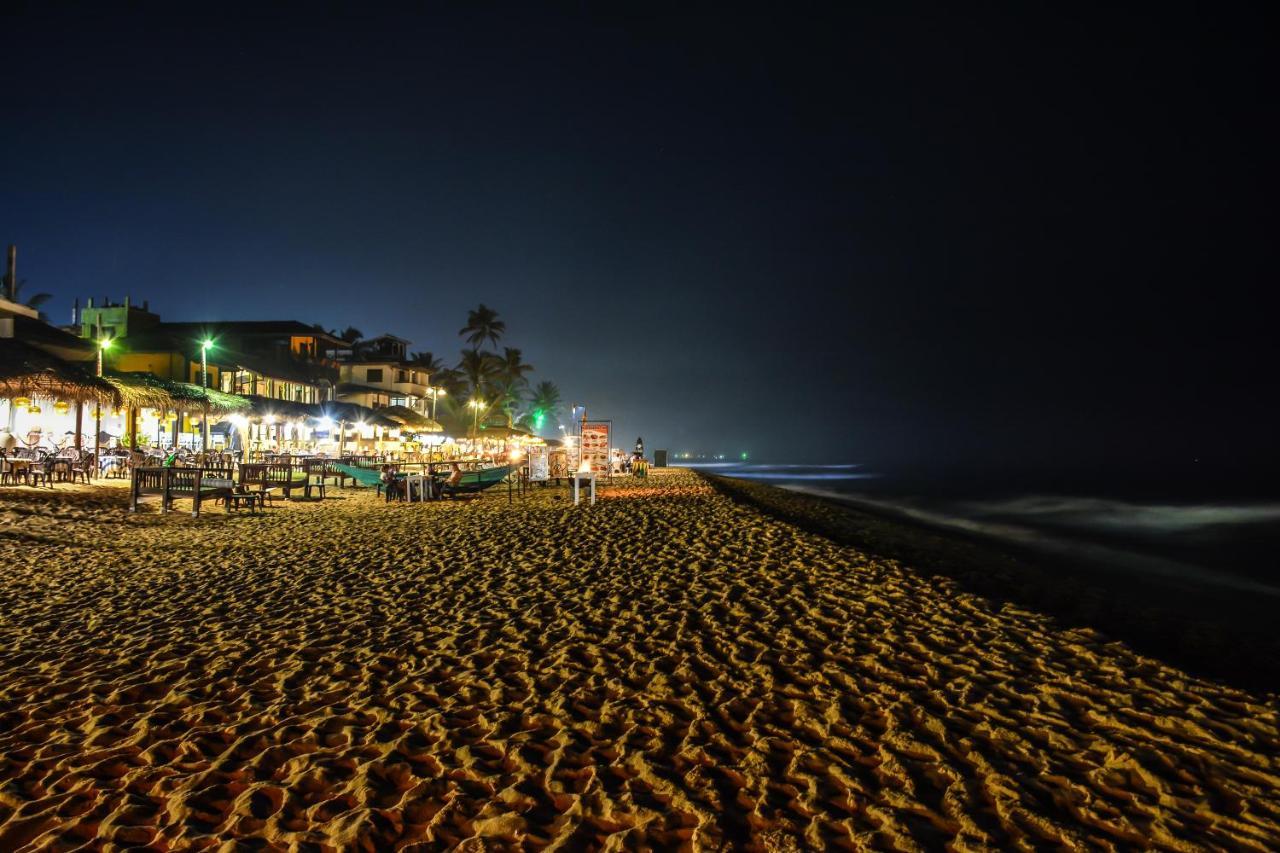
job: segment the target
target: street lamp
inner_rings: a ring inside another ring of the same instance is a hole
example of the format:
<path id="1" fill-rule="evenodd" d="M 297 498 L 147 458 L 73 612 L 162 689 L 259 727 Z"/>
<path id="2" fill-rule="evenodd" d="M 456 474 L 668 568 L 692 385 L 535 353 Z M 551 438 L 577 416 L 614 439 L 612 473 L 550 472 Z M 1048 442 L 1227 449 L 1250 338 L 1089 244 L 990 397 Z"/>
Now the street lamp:
<path id="1" fill-rule="evenodd" d="M 484 406 L 483 400 L 473 399 L 468 404 L 473 410 L 473 430 L 472 434 L 474 438 L 478 430 L 478 418 L 479 412 Z"/>
<path id="2" fill-rule="evenodd" d="M 207 351 L 214 346 L 213 341 L 206 338 L 201 344 L 201 365 L 202 389 L 208 389 L 207 374 Z M 208 439 L 209 435 L 208 428 L 209 409 L 207 395 L 205 395 L 205 407 L 202 419 L 202 452 L 207 453 L 208 447 Z"/>
<path id="3" fill-rule="evenodd" d="M 441 387 L 432 387 L 428 389 L 432 399 L 431 417 L 434 421 L 436 417 L 436 404 L 438 396 L 447 396 L 445 389 Z"/>
<path id="4" fill-rule="evenodd" d="M 101 431 L 100 427 L 102 403 L 100 399 L 95 406 L 95 416 L 94 467 L 100 467 L 100 443 Z M 97 377 L 101 379 L 103 375 L 103 359 L 105 351 L 112 346 L 112 338 L 103 338 L 98 341 L 97 356 Z"/>

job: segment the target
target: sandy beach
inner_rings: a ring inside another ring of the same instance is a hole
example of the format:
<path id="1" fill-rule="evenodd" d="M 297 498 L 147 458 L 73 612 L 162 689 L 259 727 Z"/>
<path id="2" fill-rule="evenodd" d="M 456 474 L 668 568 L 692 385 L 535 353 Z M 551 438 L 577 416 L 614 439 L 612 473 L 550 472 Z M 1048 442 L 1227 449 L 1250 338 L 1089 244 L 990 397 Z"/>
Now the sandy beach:
<path id="1" fill-rule="evenodd" d="M 496 492 L 477 502 L 386 505 L 367 492 L 330 490 L 330 500 L 277 507 L 263 515 L 126 513 L 123 486 L 0 489 L 0 850 L 152 845 L 155 849 L 215 847 L 249 838 L 265 849 L 312 845 L 325 849 L 941 849 L 1280 849 L 1280 698 L 1198 679 L 1089 630 L 1067 630 L 1040 613 L 965 593 L 953 582 L 809 533 L 717 492 L 695 474 L 673 469 L 604 489 L 597 506 L 573 508 L 563 490 L 539 490 L 511 505 Z"/>

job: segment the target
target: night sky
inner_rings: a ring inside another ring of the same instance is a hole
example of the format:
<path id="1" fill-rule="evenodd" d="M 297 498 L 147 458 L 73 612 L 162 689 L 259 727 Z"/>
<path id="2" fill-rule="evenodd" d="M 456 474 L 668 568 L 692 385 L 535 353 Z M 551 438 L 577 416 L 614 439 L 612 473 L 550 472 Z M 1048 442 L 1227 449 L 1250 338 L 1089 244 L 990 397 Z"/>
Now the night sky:
<path id="1" fill-rule="evenodd" d="M 199 19 L 174 4 L 104 8 L 7 2 L 0 23 L 4 82 L 0 243 L 16 243 L 28 292 L 53 292 L 52 318 L 67 323 L 73 296 L 145 297 L 166 320 L 289 319 L 409 337 L 417 348 L 456 358 L 466 310 L 482 301 L 502 312 L 511 344 L 593 416 L 613 418 L 623 442 L 782 461 L 864 462 L 877 468 L 1246 471 L 1275 466 L 1276 316 L 1260 304 L 1276 280 L 1274 29 L 1222 4 L 1160 7 L 1155 14 L 1019 3 L 1002 12 L 878 3 L 874 12 L 776 4 L 770 11 L 657 4 L 450 5 L 412 17 L 350 4 L 220 6 Z"/>

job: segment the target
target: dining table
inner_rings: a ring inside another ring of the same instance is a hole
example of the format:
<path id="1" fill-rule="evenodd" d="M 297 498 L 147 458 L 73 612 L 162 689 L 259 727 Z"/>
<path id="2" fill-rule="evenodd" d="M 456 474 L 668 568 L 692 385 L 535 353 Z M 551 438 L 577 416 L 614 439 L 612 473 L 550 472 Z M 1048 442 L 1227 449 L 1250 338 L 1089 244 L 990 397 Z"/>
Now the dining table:
<path id="1" fill-rule="evenodd" d="M 13 473 L 15 481 L 20 478 L 29 483 L 29 475 L 33 460 L 23 457 L 8 457 L 6 460 Z"/>

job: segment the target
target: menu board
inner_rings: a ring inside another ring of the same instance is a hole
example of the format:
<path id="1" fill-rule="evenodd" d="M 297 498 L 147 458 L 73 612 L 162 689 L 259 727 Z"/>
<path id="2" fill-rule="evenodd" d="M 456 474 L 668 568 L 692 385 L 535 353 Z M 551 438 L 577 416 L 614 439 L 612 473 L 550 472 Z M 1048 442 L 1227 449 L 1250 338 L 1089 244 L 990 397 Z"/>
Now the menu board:
<path id="1" fill-rule="evenodd" d="M 530 482 L 545 482 L 550 476 L 548 450 L 545 446 L 532 445 L 527 448 L 529 478 Z"/>
<path id="2" fill-rule="evenodd" d="M 552 449 L 549 454 L 549 476 L 558 480 L 569 477 L 571 461 L 571 456 L 566 449 Z"/>
<path id="3" fill-rule="evenodd" d="M 590 463 L 592 472 L 608 475 L 609 471 L 609 459 L 611 422 L 605 421 L 587 422 L 582 425 L 580 440 L 582 460 Z"/>

